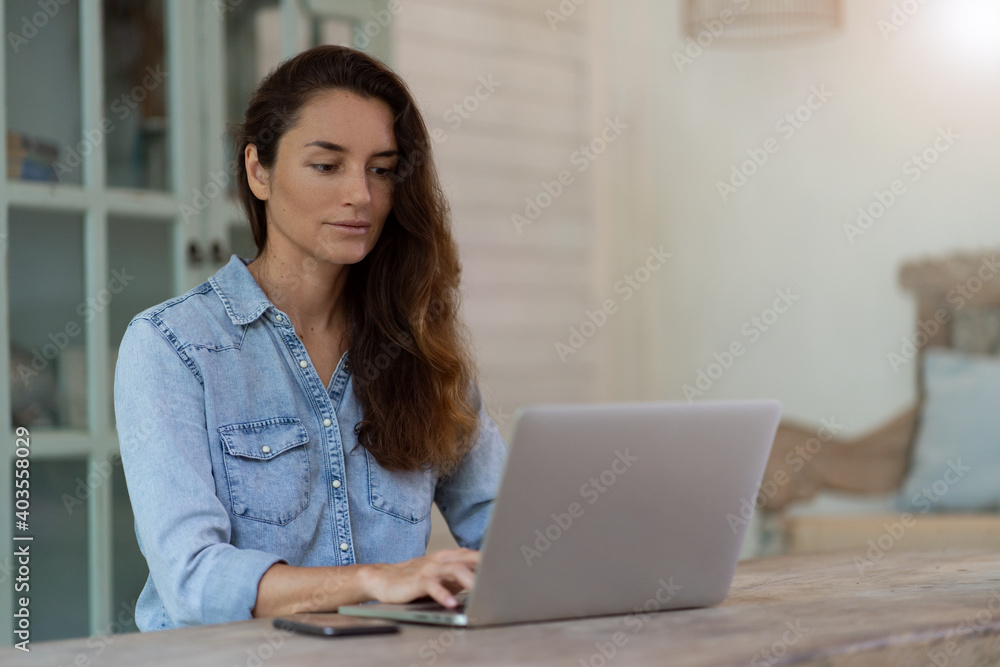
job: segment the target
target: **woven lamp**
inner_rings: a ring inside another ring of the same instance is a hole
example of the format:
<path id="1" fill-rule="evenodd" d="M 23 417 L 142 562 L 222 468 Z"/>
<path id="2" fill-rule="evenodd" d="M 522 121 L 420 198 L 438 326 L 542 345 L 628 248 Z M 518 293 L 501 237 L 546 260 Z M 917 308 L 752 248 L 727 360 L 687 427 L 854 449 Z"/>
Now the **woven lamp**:
<path id="1" fill-rule="evenodd" d="M 706 32 L 712 35 L 712 41 L 733 44 L 775 41 L 835 29 L 840 25 L 842 13 L 839 0 L 686 0 L 684 23 L 686 35 L 694 39 Z"/>

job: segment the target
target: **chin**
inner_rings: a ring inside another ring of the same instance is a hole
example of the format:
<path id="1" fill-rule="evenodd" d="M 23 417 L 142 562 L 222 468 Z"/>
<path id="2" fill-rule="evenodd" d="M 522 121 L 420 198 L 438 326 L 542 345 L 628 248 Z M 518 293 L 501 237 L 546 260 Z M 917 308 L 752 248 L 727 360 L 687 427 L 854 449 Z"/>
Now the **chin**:
<path id="1" fill-rule="evenodd" d="M 356 248 L 338 248 L 335 252 L 328 253 L 327 257 L 328 261 L 339 264 L 348 265 L 355 264 L 363 260 L 369 254 L 370 249 L 366 247 L 358 247 Z"/>

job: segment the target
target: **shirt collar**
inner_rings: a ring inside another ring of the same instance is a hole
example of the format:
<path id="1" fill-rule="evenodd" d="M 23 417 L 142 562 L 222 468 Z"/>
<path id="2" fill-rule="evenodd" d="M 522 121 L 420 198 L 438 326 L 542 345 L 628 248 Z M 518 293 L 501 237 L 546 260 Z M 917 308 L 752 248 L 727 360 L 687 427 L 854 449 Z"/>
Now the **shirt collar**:
<path id="1" fill-rule="evenodd" d="M 247 266 L 250 261 L 233 253 L 228 263 L 209 279 L 209 282 L 222 301 L 229 317 L 235 325 L 246 325 L 256 320 L 273 305 L 254 279 Z"/>

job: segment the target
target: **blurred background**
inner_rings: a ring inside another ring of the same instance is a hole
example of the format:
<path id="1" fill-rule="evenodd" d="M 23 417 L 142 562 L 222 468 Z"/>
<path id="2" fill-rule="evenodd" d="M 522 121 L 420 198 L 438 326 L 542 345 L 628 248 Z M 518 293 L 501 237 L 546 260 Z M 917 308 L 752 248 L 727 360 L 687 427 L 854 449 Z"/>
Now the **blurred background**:
<path id="1" fill-rule="evenodd" d="M 319 43 L 351 44 L 384 60 L 408 81 L 434 139 L 435 159 L 450 203 L 464 266 L 464 313 L 475 342 L 487 404 L 506 437 L 516 407 L 539 402 L 780 398 L 785 418 L 758 496 L 734 509 L 731 524 L 750 524 L 743 557 L 853 548 L 859 575 L 891 548 L 1000 546 L 1000 357 L 1000 186 L 1000 4 L 986 0 L 426 0 L 3 0 L 0 61 L 0 152 L 0 244 L 2 248 L 0 331 L 10 383 L 0 388 L 6 446 L 0 459 L 1 535 L 21 534 L 14 511 L 15 428 L 31 433 L 32 640 L 135 631 L 131 613 L 148 571 L 137 548 L 116 442 L 111 388 L 118 343 L 132 315 L 205 281 L 235 253 L 252 258 L 254 245 L 234 200 L 228 123 L 239 121 L 255 83 L 282 59 Z M 16 567 L 7 548 L 0 557 L 0 618 L 11 619 Z M 450 545 L 447 529 L 436 514 L 431 549 Z"/>

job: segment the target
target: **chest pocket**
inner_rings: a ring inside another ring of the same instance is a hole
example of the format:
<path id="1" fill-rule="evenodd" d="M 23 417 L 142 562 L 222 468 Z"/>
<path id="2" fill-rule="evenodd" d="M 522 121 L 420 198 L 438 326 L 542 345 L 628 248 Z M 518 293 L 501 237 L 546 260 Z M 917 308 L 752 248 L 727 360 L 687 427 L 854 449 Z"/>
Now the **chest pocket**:
<path id="1" fill-rule="evenodd" d="M 369 452 L 365 450 L 369 487 L 369 499 L 371 508 L 411 523 L 418 523 L 427 519 L 431 512 L 435 493 L 436 477 L 430 470 L 402 471 L 389 471 L 382 467 Z"/>
<path id="2" fill-rule="evenodd" d="M 225 454 L 224 459 L 233 515 L 283 526 L 300 514 L 309 505 L 309 458 L 306 446 L 308 435 L 298 418 L 277 418 L 268 420 L 232 425 L 219 428 Z"/>

